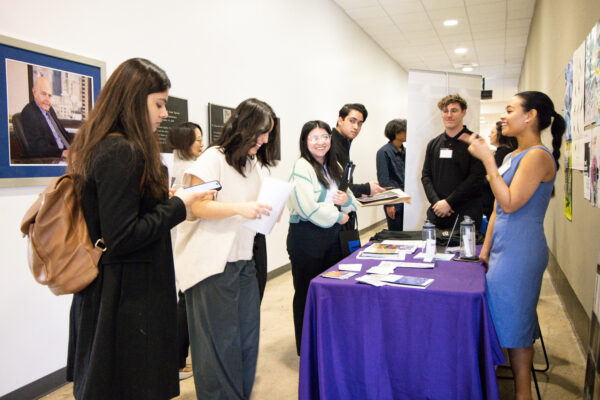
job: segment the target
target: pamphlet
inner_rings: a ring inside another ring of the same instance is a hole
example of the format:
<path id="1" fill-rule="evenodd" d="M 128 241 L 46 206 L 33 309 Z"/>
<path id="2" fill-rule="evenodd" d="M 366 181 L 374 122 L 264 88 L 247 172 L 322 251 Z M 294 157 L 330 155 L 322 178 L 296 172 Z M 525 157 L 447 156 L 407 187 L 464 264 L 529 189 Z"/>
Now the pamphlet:
<path id="1" fill-rule="evenodd" d="M 365 251 L 359 251 L 358 255 L 355 257 L 358 259 L 376 259 L 383 260 L 404 260 L 405 258 L 405 253 L 402 251 L 398 253 L 385 254 L 367 253 L 363 252 Z"/>
<path id="2" fill-rule="evenodd" d="M 358 274 L 355 272 L 344 271 L 340 271 L 332 270 L 334 271 L 329 271 L 321 274 L 320 276 L 327 278 L 340 279 L 347 279 Z"/>
<path id="3" fill-rule="evenodd" d="M 374 243 L 369 246 L 363 250 L 364 253 L 383 254 L 398 254 L 401 250 L 400 245 L 392 244 Z"/>
<path id="4" fill-rule="evenodd" d="M 366 275 L 356 278 L 357 282 L 369 284 L 375 286 L 382 286 L 386 285 L 408 287 L 421 289 L 425 289 L 434 282 L 434 278 L 413 277 L 411 276 L 383 274 L 373 274 L 369 275 Z"/>
<path id="5" fill-rule="evenodd" d="M 385 275 L 381 280 L 385 282 L 391 284 L 402 286 L 408 286 L 412 287 L 425 288 L 431 284 L 435 280 L 432 278 L 414 277 L 410 276 L 396 275 Z"/>
<path id="6" fill-rule="evenodd" d="M 286 203 L 289 196 L 294 188 L 294 184 L 278 179 L 270 177 L 263 178 L 263 180 L 257 201 L 261 203 L 269 204 L 272 208 L 269 216 L 262 215 L 260 219 L 255 219 L 247 220 L 242 224 L 249 228 L 265 235 L 270 233 L 278 219 Z"/>
<path id="7" fill-rule="evenodd" d="M 340 271 L 347 271 L 360 272 L 362 269 L 362 264 L 340 264 L 339 263 L 338 268 Z"/>

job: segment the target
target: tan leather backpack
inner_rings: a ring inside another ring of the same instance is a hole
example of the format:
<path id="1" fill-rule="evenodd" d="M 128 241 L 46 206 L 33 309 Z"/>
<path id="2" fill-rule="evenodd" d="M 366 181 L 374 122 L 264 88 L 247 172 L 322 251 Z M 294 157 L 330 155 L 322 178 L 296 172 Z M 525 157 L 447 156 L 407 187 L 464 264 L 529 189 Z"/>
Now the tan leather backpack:
<path id="1" fill-rule="evenodd" d="M 76 197 L 73 176 L 66 174 L 54 179 L 46 188 L 25 214 L 21 223 L 21 231 L 28 241 L 28 255 L 29 267 L 37 282 L 47 286 L 56 295 L 75 293 L 84 289 L 98 276 L 98 262 L 105 249 L 103 239 L 99 239 L 92 243 L 84 218 L 82 209 Z"/>

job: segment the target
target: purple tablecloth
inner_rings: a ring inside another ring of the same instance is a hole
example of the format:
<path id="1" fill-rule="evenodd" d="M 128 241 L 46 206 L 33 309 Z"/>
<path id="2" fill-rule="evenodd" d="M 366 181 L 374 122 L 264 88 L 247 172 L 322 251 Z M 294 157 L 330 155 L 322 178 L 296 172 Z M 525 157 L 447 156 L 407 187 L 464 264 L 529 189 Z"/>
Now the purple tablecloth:
<path id="1" fill-rule="evenodd" d="M 379 260 L 356 260 L 356 251 L 340 263 L 363 263 L 362 272 L 346 281 L 319 277 L 312 280 L 308 294 L 304 320 L 300 362 L 299 399 L 445 399 L 499 399 L 494 366 L 505 362 L 493 325 L 485 297 L 485 269 L 480 263 L 455 262 L 437 262 L 435 269 L 396 268 L 396 274 L 435 278 L 434 282 L 426 289 L 383 286 L 378 288 L 354 281 Z"/>

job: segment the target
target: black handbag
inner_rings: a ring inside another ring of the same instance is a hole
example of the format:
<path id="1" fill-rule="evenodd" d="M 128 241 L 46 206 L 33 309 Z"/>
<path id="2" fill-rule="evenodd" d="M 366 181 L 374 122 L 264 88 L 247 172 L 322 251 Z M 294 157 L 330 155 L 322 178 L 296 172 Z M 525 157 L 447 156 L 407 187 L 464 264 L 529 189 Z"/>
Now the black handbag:
<path id="1" fill-rule="evenodd" d="M 357 218 L 356 212 L 349 212 L 349 219 L 347 223 L 341 226 L 339 234 L 342 255 L 346 257 L 361 247 L 360 237 L 358 229 Z"/>

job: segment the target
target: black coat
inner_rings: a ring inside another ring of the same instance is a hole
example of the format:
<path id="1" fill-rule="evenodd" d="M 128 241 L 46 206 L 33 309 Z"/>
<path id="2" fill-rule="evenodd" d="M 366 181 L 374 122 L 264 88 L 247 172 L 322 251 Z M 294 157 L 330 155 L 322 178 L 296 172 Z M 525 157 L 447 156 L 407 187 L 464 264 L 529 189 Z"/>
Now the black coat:
<path id="1" fill-rule="evenodd" d="M 141 154 L 123 136 L 111 136 L 100 143 L 92 162 L 91 172 L 84 189 L 83 200 L 84 215 L 92 238 L 103 236 L 107 249 L 99 263 L 99 275 L 89 287 L 74 295 L 71 310 L 67 379 L 74 381 L 74 395 L 76 399 L 169 399 L 179 394 L 178 366 L 176 342 L 176 292 L 170 233 L 170 229 L 185 219 L 186 211 L 183 202 L 177 197 L 162 201 L 140 197 L 139 190 L 143 169 Z"/>
<path id="2" fill-rule="evenodd" d="M 331 144 L 331 151 L 335 152 L 338 161 L 343 168 L 347 165 L 350 160 L 350 148 L 352 140 L 345 138 L 335 127 L 332 131 Z M 359 197 L 363 195 L 370 195 L 370 183 L 355 184 L 352 180 L 349 186 L 355 197 Z"/>
<path id="3" fill-rule="evenodd" d="M 29 157 L 61 157 L 62 150 L 58 148 L 55 138 L 43 114 L 35 102 L 31 102 L 22 109 L 21 118 L 24 134 L 27 139 L 29 149 L 28 154 Z M 67 132 L 59 120 L 53 108 L 50 107 L 49 112 L 62 134 L 70 144 L 73 139 L 73 134 Z"/>

